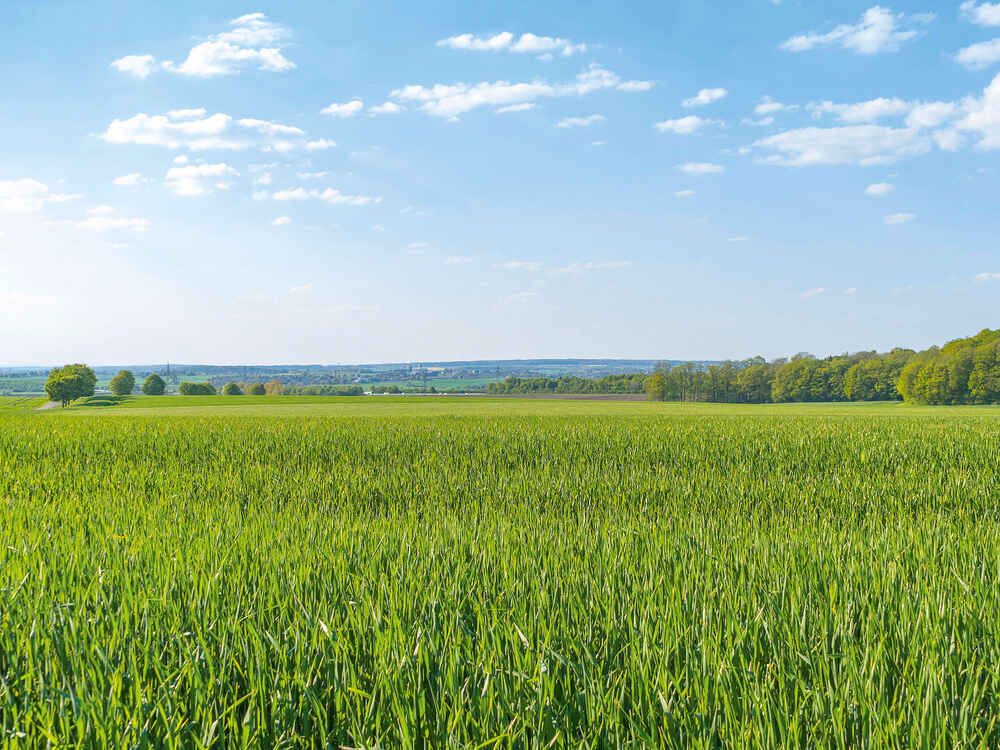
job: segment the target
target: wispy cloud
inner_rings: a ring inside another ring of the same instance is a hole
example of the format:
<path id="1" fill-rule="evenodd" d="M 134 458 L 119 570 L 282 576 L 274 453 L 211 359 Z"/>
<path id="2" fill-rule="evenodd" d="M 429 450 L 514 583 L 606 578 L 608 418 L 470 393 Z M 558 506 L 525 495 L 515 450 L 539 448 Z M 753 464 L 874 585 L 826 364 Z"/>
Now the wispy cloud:
<path id="1" fill-rule="evenodd" d="M 690 162 L 679 165 L 677 168 L 684 173 L 691 175 L 708 175 L 721 173 L 725 171 L 725 167 L 717 164 L 705 162 Z"/>
<path id="2" fill-rule="evenodd" d="M 886 215 L 883 220 L 886 225 L 897 225 L 911 222 L 918 217 L 913 213 L 900 213 L 894 213 Z"/>
<path id="3" fill-rule="evenodd" d="M 936 17 L 933 13 L 909 15 L 894 13 L 889 9 L 878 6 L 874 6 L 865 12 L 856 24 L 842 24 L 825 33 L 811 32 L 792 37 L 782 43 L 781 48 L 787 51 L 802 52 L 829 45 L 839 46 L 858 54 L 872 54 L 897 51 L 903 43 L 916 39 L 921 33 L 913 27 L 928 23 Z"/>
<path id="4" fill-rule="evenodd" d="M 589 127 L 606 121 L 606 117 L 599 114 L 592 114 L 592 115 L 581 117 L 568 117 L 563 119 L 556 124 L 556 128 L 578 128 Z"/>

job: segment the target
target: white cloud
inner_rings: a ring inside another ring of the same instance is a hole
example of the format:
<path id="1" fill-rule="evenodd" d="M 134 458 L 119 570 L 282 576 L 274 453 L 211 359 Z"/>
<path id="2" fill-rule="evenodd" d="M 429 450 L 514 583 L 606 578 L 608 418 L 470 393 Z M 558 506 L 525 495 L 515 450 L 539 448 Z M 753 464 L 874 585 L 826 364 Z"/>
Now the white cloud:
<path id="1" fill-rule="evenodd" d="M 142 176 L 141 173 L 130 173 L 113 179 L 112 184 L 119 186 L 133 186 L 148 182 L 151 180 Z"/>
<path id="2" fill-rule="evenodd" d="M 313 289 L 313 283 L 307 283 L 297 286 L 292 287 L 288 290 L 290 295 L 302 295 L 311 293 Z"/>
<path id="3" fill-rule="evenodd" d="M 90 216 L 105 216 L 110 215 L 116 212 L 115 208 L 109 205 L 103 204 L 87 210 L 87 214 Z"/>
<path id="4" fill-rule="evenodd" d="M 355 99 L 350 101 L 342 103 L 332 103 L 321 110 L 321 114 L 325 114 L 334 117 L 343 119 L 350 118 L 360 113 L 364 108 L 363 100 Z"/>
<path id="5" fill-rule="evenodd" d="M 674 195 L 679 198 L 693 197 L 696 193 L 696 191 L 689 189 L 684 189 L 675 192 Z"/>
<path id="6" fill-rule="evenodd" d="M 502 107 L 495 110 L 495 114 L 518 112 L 531 110 L 536 108 L 536 103 L 530 102 Z"/>
<path id="7" fill-rule="evenodd" d="M 407 246 L 408 249 L 413 250 L 417 250 L 424 249 L 429 247 L 429 243 L 425 242 L 410 242 Z"/>
<path id="8" fill-rule="evenodd" d="M 18 214 L 38 213 L 47 203 L 60 203 L 81 198 L 80 194 L 60 194 L 50 192 L 48 186 L 36 180 L 28 178 L 13 180 L 0 180 L 0 212 Z"/>
<path id="9" fill-rule="evenodd" d="M 983 26 L 1000 26 L 1000 3 L 983 2 L 978 4 L 972 0 L 968 0 L 960 5 L 960 9 L 964 17 L 971 22 Z"/>
<path id="10" fill-rule="evenodd" d="M 857 291 L 857 287 L 851 287 L 846 289 L 845 289 L 843 293 L 847 296 L 856 296 Z"/>
<path id="11" fill-rule="evenodd" d="M 320 200 L 335 205 L 363 206 L 380 203 L 383 198 L 377 197 L 343 194 L 339 190 L 328 188 L 322 190 L 299 187 L 297 188 L 277 191 L 269 195 L 265 193 L 262 198 L 270 197 L 274 201 L 307 200 Z"/>
<path id="12" fill-rule="evenodd" d="M 754 142 L 753 147 L 775 152 L 764 158 L 765 163 L 791 167 L 796 166 L 854 164 L 865 166 L 891 163 L 903 157 L 927 153 L 931 147 L 931 138 L 913 129 L 897 129 L 873 125 L 856 125 L 830 128 L 805 128 L 786 131 Z"/>
<path id="13" fill-rule="evenodd" d="M 692 115 L 681 118 L 663 121 L 655 123 L 654 127 L 662 133 L 669 132 L 677 134 L 694 134 L 707 125 L 715 124 L 716 121 Z"/>
<path id="14" fill-rule="evenodd" d="M 406 107 L 390 101 L 387 101 L 382 104 L 370 107 L 368 111 L 373 115 L 392 115 L 399 114 L 407 109 Z"/>
<path id="15" fill-rule="evenodd" d="M 994 150 L 1000 148 L 1000 74 L 998 74 L 986 88 L 981 98 L 969 97 L 962 101 L 962 109 L 965 115 L 954 125 L 957 130 L 973 133 L 980 138 L 976 146 L 982 150 Z"/>
<path id="16" fill-rule="evenodd" d="M 794 111 L 798 109 L 798 105 L 789 105 L 776 101 L 771 96 L 764 95 L 754 109 L 754 113 L 759 116 L 764 115 L 771 115 L 779 112 L 790 111 Z"/>
<path id="17" fill-rule="evenodd" d="M 587 127 L 604 122 L 608 118 L 599 114 L 594 114 L 584 117 L 571 117 L 565 118 L 556 124 L 556 128 L 570 128 Z"/>
<path id="18" fill-rule="evenodd" d="M 112 62 L 110 66 L 121 72 L 128 73 L 140 78 L 145 78 L 151 73 L 155 66 L 155 60 L 154 55 L 131 55 L 120 58 Z"/>
<path id="19" fill-rule="evenodd" d="M 807 109 L 816 117 L 826 114 L 835 114 L 841 122 L 854 124 L 871 122 L 880 118 L 904 115 L 910 111 L 913 105 L 898 98 L 878 98 L 868 101 L 851 104 L 839 104 L 828 101 L 807 104 Z"/>
<path id="20" fill-rule="evenodd" d="M 954 102 L 939 102 L 915 103 L 906 118 L 907 127 L 924 128 L 931 128 L 936 127 L 958 115 L 959 108 Z"/>
<path id="21" fill-rule="evenodd" d="M 826 33 L 811 33 L 795 36 L 782 43 L 781 48 L 787 51 L 798 52 L 811 50 L 817 47 L 828 45 L 836 45 L 858 54 L 873 54 L 898 50 L 903 43 L 918 38 L 919 32 L 908 27 L 918 24 L 923 24 L 933 20 L 935 14 L 919 14 L 907 16 L 876 5 L 864 12 L 857 24 L 843 24 Z"/>
<path id="22" fill-rule="evenodd" d="M 735 243 L 746 242 L 750 240 L 750 237 L 745 235 L 740 235 L 738 236 L 728 237 L 727 241 L 731 243 Z"/>
<path id="23" fill-rule="evenodd" d="M 992 40 L 973 44 L 959 50 L 955 56 L 956 61 L 973 70 L 983 69 L 1000 61 L 1000 37 Z"/>
<path id="24" fill-rule="evenodd" d="M 168 189 L 176 195 L 187 197 L 196 197 L 210 194 L 213 190 L 225 186 L 225 178 L 239 175 L 237 171 L 225 163 L 173 167 L 167 172 L 164 183 Z"/>
<path id="25" fill-rule="evenodd" d="M 884 223 L 888 225 L 895 225 L 907 223 L 915 219 L 917 214 L 909 213 L 893 213 L 884 217 Z"/>
<path id="26" fill-rule="evenodd" d="M 591 142 L 591 146 L 594 147 L 598 147 L 606 145 L 606 141 L 600 140 L 596 140 Z"/>
<path id="27" fill-rule="evenodd" d="M 514 33 L 502 32 L 491 36 L 478 36 L 468 33 L 455 36 L 438 41 L 436 46 L 465 51 L 484 51 L 493 52 L 506 51 L 514 53 L 523 53 L 547 56 L 554 54 L 569 56 L 587 51 L 586 44 L 575 44 L 566 39 L 536 35 L 529 33 L 522 34 L 520 38 L 515 39 Z"/>
<path id="28" fill-rule="evenodd" d="M 645 92 L 651 90 L 655 85 L 655 81 L 633 80 L 620 83 L 616 88 L 619 90 L 626 92 Z"/>
<path id="29" fill-rule="evenodd" d="M 532 82 L 512 83 L 507 81 L 485 82 L 474 84 L 457 83 L 452 85 L 436 84 L 430 87 L 411 85 L 392 91 L 389 97 L 401 101 L 419 103 L 419 110 L 431 115 L 446 118 L 453 118 L 481 107 L 504 108 L 508 106 L 535 102 L 543 98 L 581 96 L 600 90 L 615 88 L 622 84 L 620 77 L 596 64 L 592 64 L 571 83 L 553 84 L 538 80 Z"/>
<path id="30" fill-rule="evenodd" d="M 287 29 L 271 22 L 261 12 L 242 16 L 230 22 L 231 30 L 211 37 L 190 50 L 186 59 L 178 65 L 170 61 L 163 62 L 163 68 L 180 74 L 201 77 L 209 77 L 235 74 L 249 68 L 272 72 L 285 72 L 296 68 L 295 64 L 283 56 L 279 44 L 290 35 Z"/>
<path id="31" fill-rule="evenodd" d="M 467 256 L 448 256 L 444 261 L 444 265 L 458 265 L 465 264 L 469 263 L 472 259 Z"/>
<path id="32" fill-rule="evenodd" d="M 290 217 L 286 216 L 281 216 L 276 218 L 271 222 L 272 226 L 278 227 L 286 225 L 291 223 Z"/>
<path id="33" fill-rule="evenodd" d="M 689 108 L 708 105 L 727 96 L 728 92 L 725 88 L 712 88 L 710 89 L 702 89 L 693 97 L 683 100 L 681 104 L 684 108 Z"/>
<path id="34" fill-rule="evenodd" d="M 300 179 L 321 179 L 326 177 L 331 173 L 328 171 L 319 171 L 315 172 L 298 172 L 297 175 Z"/>
<path id="35" fill-rule="evenodd" d="M 188 156 L 184 155 L 179 155 L 173 158 L 173 162 L 177 164 L 186 164 L 189 160 Z"/>
<path id="36" fill-rule="evenodd" d="M 690 162 L 677 166 L 679 170 L 691 175 L 704 175 L 721 173 L 725 171 L 725 166 L 704 162 Z"/>
<path id="37" fill-rule="evenodd" d="M 995 281 L 1000 280 L 1000 273 L 979 273 L 973 279 L 978 282 Z"/>
<path id="38" fill-rule="evenodd" d="M 818 287 L 816 288 L 810 289 L 803 292 L 800 295 L 802 299 L 808 299 L 825 293 L 829 290 L 823 287 Z"/>
<path id="39" fill-rule="evenodd" d="M 336 147 L 337 145 L 335 141 L 327 139 L 322 138 L 315 140 L 311 140 L 306 143 L 305 147 L 307 151 L 325 150 Z"/>
<path id="40" fill-rule="evenodd" d="M 125 120 L 115 119 L 101 136 L 106 142 L 117 144 L 155 145 L 172 149 L 186 148 L 191 151 L 212 150 L 241 150 L 255 147 L 282 152 L 305 146 L 305 133 L 299 128 L 269 121 L 247 118 L 236 120 L 229 115 L 221 113 L 209 115 L 202 109 L 173 110 L 163 115 L 137 114 Z"/>
<path id="41" fill-rule="evenodd" d="M 864 191 L 866 195 L 878 197 L 879 196 L 883 196 L 891 192 L 895 189 L 892 184 L 885 182 L 869 184 Z"/>
<path id="42" fill-rule="evenodd" d="M 377 232 L 385 232 L 386 228 L 382 225 L 381 225 L 375 224 L 377 225 L 372 225 L 371 230 Z"/>
<path id="43" fill-rule="evenodd" d="M 530 261 L 519 261 L 515 260 L 493 265 L 493 268 L 501 270 L 520 271 L 538 271 L 542 269 L 544 265 L 540 262 Z"/>
<path id="44" fill-rule="evenodd" d="M 253 184 L 256 186 L 269 186 L 272 182 L 272 175 L 269 173 L 264 173 L 254 179 Z"/>

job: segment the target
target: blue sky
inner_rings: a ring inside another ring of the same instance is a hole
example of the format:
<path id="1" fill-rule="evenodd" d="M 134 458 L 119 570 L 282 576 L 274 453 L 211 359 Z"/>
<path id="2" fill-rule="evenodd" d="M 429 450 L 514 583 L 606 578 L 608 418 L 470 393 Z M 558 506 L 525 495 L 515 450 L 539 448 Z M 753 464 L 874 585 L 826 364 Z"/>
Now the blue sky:
<path id="1" fill-rule="evenodd" d="M 6 0 L 0 65 L 0 363 L 326 363 L 560 356 L 717 358 L 925 346 L 997 325 L 1000 260 L 997 248 L 1000 108 L 1000 3 L 741 2 L 503 2 L 175 2 L 164 4 Z"/>

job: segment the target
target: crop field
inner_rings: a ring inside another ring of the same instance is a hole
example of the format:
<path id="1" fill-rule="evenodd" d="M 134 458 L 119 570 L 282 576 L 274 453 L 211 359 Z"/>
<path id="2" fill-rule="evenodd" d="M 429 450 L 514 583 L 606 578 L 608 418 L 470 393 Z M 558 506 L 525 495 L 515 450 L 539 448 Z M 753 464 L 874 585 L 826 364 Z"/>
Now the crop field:
<path id="1" fill-rule="evenodd" d="M 39 412 L 0 402 L 0 742 L 10 747 L 686 747 L 992 748 L 1000 739 L 1000 409 L 833 405 L 762 407 L 454 399 L 167 399 Z"/>

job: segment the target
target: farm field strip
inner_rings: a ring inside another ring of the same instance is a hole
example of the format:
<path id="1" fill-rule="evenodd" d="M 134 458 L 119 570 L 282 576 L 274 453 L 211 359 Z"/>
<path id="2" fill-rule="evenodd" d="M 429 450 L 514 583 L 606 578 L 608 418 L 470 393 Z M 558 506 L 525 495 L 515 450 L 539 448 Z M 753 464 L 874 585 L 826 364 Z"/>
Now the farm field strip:
<path id="1" fill-rule="evenodd" d="M 515 415 L 495 413 L 523 402 L 415 404 L 396 402 L 409 416 L 393 418 L 366 400 L 367 416 L 351 416 L 345 401 L 287 406 L 210 406 L 190 417 L 178 406 L 147 417 L 140 408 L 74 409 L 0 417 L 0 598 L 0 731 L 31 744 L 316 747 L 775 746 L 997 746 L 1000 742 L 1000 481 L 996 469 L 1000 426 L 991 410 L 811 407 L 814 418 L 786 406 L 739 412 L 658 404 L 526 401 Z M 217 415 L 225 409 L 302 409 L 301 416 Z"/>

